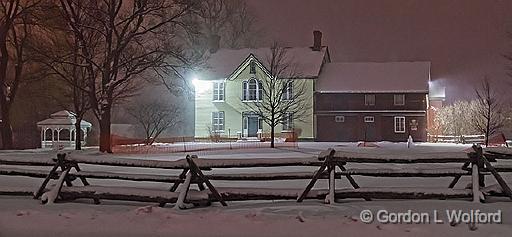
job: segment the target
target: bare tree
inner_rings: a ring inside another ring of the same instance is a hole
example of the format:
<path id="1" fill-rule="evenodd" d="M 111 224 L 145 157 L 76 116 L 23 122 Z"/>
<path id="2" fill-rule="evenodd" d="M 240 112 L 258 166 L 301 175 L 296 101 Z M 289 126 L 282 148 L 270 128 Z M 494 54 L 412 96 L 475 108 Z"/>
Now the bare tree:
<path id="1" fill-rule="evenodd" d="M 450 105 L 440 108 L 436 111 L 435 124 L 443 135 L 454 135 L 452 136 L 470 135 L 475 133 L 479 133 L 477 132 L 472 124 L 472 120 L 474 119 L 476 103 L 476 101 L 457 101 Z"/>
<path id="2" fill-rule="evenodd" d="M 497 96 L 496 91 L 492 88 L 491 84 L 486 77 L 480 88 L 474 89 L 477 96 L 477 101 L 475 111 L 476 115 L 472 122 L 473 126 L 480 132 L 485 133 L 485 145 L 487 146 L 489 141 L 489 137 L 494 134 L 504 125 L 505 119 L 502 113 L 502 105 Z"/>
<path id="3" fill-rule="evenodd" d="M 81 127 L 81 123 L 85 115 L 90 109 L 89 99 L 87 92 L 84 88 L 87 88 L 88 76 L 85 65 L 86 65 L 84 58 L 80 56 L 79 50 L 80 46 L 78 41 L 70 31 L 63 30 L 62 34 L 55 34 L 57 29 L 51 23 L 47 25 L 47 30 L 54 32 L 48 40 L 35 46 L 36 55 L 34 55 L 37 61 L 46 67 L 50 73 L 48 75 L 53 75 L 58 79 L 63 82 L 58 84 L 60 95 L 55 99 L 66 109 L 70 103 L 75 116 L 75 150 L 81 150 L 81 141 L 83 134 Z"/>
<path id="4" fill-rule="evenodd" d="M 128 108 L 128 112 L 132 117 L 136 119 L 138 123 L 142 126 L 145 134 L 145 144 L 149 145 L 153 144 L 160 134 L 167 129 L 171 128 L 175 128 L 178 123 L 180 123 L 179 118 L 180 110 L 176 107 L 167 105 L 164 103 L 155 100 L 148 103 L 140 103 L 140 102 L 133 106 Z"/>
<path id="5" fill-rule="evenodd" d="M 201 2 L 201 8 L 197 15 L 199 19 L 202 33 L 202 40 L 199 40 L 198 44 L 209 47 L 212 42 L 217 43 L 221 46 L 224 46 L 230 48 L 253 47 L 258 37 L 258 31 L 256 28 L 256 17 L 250 10 L 246 2 L 242 0 L 205 0 Z"/>
<path id="6" fill-rule="evenodd" d="M 223 35 L 224 40 L 224 44 L 229 48 L 255 47 L 257 41 L 261 39 L 260 35 L 263 35 L 262 30 L 256 27 L 257 19 L 255 15 L 251 11 L 249 7 L 245 1 L 233 1 L 235 12 L 229 18 L 227 23 L 226 28 L 227 29 Z"/>
<path id="7" fill-rule="evenodd" d="M 43 0 L 2 0 L 0 4 L 0 97 L 1 120 L 0 130 L 2 139 L 3 149 L 11 149 L 13 146 L 13 133 L 11 123 L 11 109 L 21 84 L 33 75 L 30 75 L 25 71 L 35 69 L 27 65 L 30 61 L 26 51 L 32 37 L 33 26 L 35 23 L 35 13 Z"/>
<path id="8" fill-rule="evenodd" d="M 281 47 L 278 43 L 274 43 L 262 66 L 264 67 L 264 72 L 258 71 L 257 77 L 259 80 L 256 87 L 260 91 L 255 91 L 256 97 L 252 98 L 253 94 L 250 90 L 253 85 L 247 85 L 250 93 L 241 100 L 254 100 L 254 103 L 244 103 L 245 107 L 254 113 L 270 127 L 271 143 L 271 147 L 274 148 L 275 132 L 275 128 L 280 124 L 293 128 L 293 122 L 303 120 L 310 115 L 310 109 L 311 107 L 309 103 L 312 99 L 309 95 L 306 80 L 302 79 L 291 56 L 287 54 L 287 48 Z"/>
<path id="9" fill-rule="evenodd" d="M 188 30 L 188 17 L 197 7 L 198 1 L 164 0 L 134 0 L 130 1 L 116 0 L 97 1 L 93 0 L 59 0 L 59 4 L 64 20 L 77 39 L 80 46 L 79 55 L 83 60 L 88 80 L 86 87 L 82 89 L 88 94 L 91 107 L 100 124 L 100 151 L 112 153 L 111 140 L 111 112 L 114 105 L 134 95 L 144 81 L 140 80 L 150 78 L 153 72 L 171 68 L 187 67 L 188 63 L 187 56 L 181 47 L 181 35 Z"/>

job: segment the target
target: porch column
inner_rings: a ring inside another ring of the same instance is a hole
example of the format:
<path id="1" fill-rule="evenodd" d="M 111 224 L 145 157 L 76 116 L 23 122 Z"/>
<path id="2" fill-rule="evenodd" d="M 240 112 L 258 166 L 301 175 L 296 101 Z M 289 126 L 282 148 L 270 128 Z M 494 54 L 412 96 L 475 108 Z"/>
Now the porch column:
<path id="1" fill-rule="evenodd" d="M 68 128 L 69 134 L 69 147 L 73 147 L 72 140 L 73 134 L 72 133 L 73 129 L 72 128 Z"/>
<path id="2" fill-rule="evenodd" d="M 85 128 L 81 128 L 81 129 L 83 132 L 83 136 L 80 137 L 83 138 L 84 143 L 82 144 L 85 145 L 85 143 L 87 136 L 87 128 L 83 129 Z M 79 141 L 82 142 L 82 141 L 83 140 Z"/>
<path id="3" fill-rule="evenodd" d="M 45 127 L 41 127 L 41 148 L 44 148 L 45 132 L 46 127 L 45 129 Z"/>

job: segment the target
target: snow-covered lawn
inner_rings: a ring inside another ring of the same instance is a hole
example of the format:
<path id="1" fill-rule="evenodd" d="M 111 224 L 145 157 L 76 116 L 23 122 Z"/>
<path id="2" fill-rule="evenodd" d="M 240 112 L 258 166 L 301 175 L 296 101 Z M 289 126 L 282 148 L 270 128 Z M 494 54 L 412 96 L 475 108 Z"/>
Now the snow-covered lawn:
<path id="1" fill-rule="evenodd" d="M 341 200 L 333 205 L 326 205 L 319 201 L 306 201 L 300 204 L 293 201 L 272 201 L 230 202 L 228 207 L 222 207 L 216 202 L 210 207 L 178 211 L 170 207 L 162 208 L 138 202 L 104 201 L 99 205 L 94 205 L 91 200 L 79 200 L 68 203 L 59 203 L 51 205 L 40 205 L 38 201 L 28 197 L 0 196 L 0 236 L 192 236 L 312 236 L 321 234 L 327 236 L 488 236 L 505 236 L 512 232 L 512 202 L 505 198 L 492 198 L 488 203 L 476 204 L 468 200 L 380 200 L 366 201 L 357 199 Z M 433 213 L 435 209 L 444 214 L 445 210 L 459 209 L 463 210 L 478 209 L 483 212 L 495 212 L 501 209 L 503 224 L 478 224 L 476 230 L 472 231 L 465 223 L 453 226 L 447 223 L 441 224 L 383 224 L 377 223 L 367 224 L 360 222 L 359 213 L 367 208 L 375 213 L 379 210 L 394 212 L 404 212 L 408 211 Z M 408 149 L 406 143 L 378 143 L 379 148 L 357 148 L 357 143 L 326 143 L 304 142 L 299 144 L 299 148 L 281 148 L 277 149 L 263 148 L 192 152 L 202 158 L 256 158 L 311 157 L 328 148 L 370 152 L 375 151 Z M 356 180 L 361 187 L 446 187 L 453 178 L 378 178 L 355 176 Z M 213 181 L 214 185 L 220 187 L 241 187 L 304 188 L 309 180 L 293 180 L 291 181 Z M 180 170 L 167 170 L 80 165 L 86 171 L 131 172 L 153 174 L 179 174 Z M 212 173 L 238 173 L 314 171 L 316 167 L 278 167 L 272 168 L 215 169 Z M 408 150 L 417 152 L 460 151 L 470 148 L 470 145 L 418 143 Z M 169 184 L 162 183 L 98 180 L 89 179 L 93 185 L 117 185 L 165 190 L 169 188 Z M 28 187 L 34 189 L 41 183 L 41 179 L 22 177 L 0 176 L 0 187 Z M 172 153 L 170 154 L 136 154 L 104 155 L 105 157 L 138 158 L 161 160 L 175 160 L 184 158 L 186 153 Z M 32 150 L 15 152 L 1 152 L 0 156 L 19 157 L 51 157 L 55 155 L 53 151 Z M 385 164 L 358 164 L 348 166 L 354 168 L 386 168 L 399 169 L 403 167 L 417 167 L 421 165 Z M 338 188 L 351 187 L 346 178 L 336 182 Z M 470 182 L 469 177 L 463 177 L 456 187 L 462 188 Z M 100 156 L 94 149 L 82 151 L 83 155 Z M 318 182 L 315 188 L 327 188 L 327 181 L 323 180 Z M 429 168 L 442 167 L 460 167 L 456 164 L 448 165 L 433 165 Z M 512 185 L 512 175 L 504 174 L 504 179 Z M 494 179 L 487 177 L 488 185 L 495 184 Z M 500 163 L 512 164 L 512 161 L 500 161 Z"/>

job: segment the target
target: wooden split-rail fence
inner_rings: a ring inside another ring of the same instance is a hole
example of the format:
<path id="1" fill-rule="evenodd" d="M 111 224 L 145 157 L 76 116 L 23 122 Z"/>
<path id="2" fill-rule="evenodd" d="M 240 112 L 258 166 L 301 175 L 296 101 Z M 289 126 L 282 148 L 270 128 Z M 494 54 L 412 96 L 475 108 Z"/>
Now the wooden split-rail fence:
<path id="1" fill-rule="evenodd" d="M 168 203 L 175 203 L 177 208 L 186 208 L 192 205 L 208 205 L 212 202 L 218 202 L 225 206 L 228 201 L 263 200 L 296 200 L 300 202 L 306 199 L 318 199 L 330 204 L 340 199 L 359 198 L 367 200 L 378 199 L 432 199 L 465 198 L 480 202 L 490 195 L 507 196 L 512 199 L 512 192 L 500 173 L 512 171 L 512 166 L 498 165 L 492 164 L 501 159 L 512 159 L 512 149 L 500 148 L 483 150 L 480 146 L 473 146 L 473 152 L 447 152 L 425 153 L 395 152 L 390 151 L 365 153 L 329 150 L 320 153 L 319 157 L 303 158 L 251 158 L 229 159 L 201 159 L 196 156 L 188 156 L 184 159 L 175 161 L 165 161 L 106 157 L 98 158 L 76 154 L 59 154 L 52 159 L 31 159 L 0 157 L 0 175 L 26 176 L 45 179 L 36 191 L 20 188 L 0 188 L 0 194 L 11 195 L 30 195 L 44 202 L 67 201 L 83 198 L 92 199 L 97 205 L 102 200 L 120 200 L 158 203 L 161 207 Z M 355 176 L 386 177 L 453 177 L 452 182 L 445 187 L 434 188 L 414 187 L 361 187 L 356 181 Z M 213 184 L 219 180 L 230 181 L 310 180 L 304 189 L 284 189 L 247 187 L 239 188 L 217 187 Z M 85 171 L 80 168 L 85 165 L 104 166 L 131 167 L 182 171 L 179 175 L 145 174 L 130 172 Z M 313 172 L 241 173 L 222 174 L 210 171 L 217 169 L 276 167 L 289 167 L 319 167 Z M 160 190 L 144 188 L 94 185 L 92 180 L 109 179 L 133 181 L 144 181 L 169 183 L 169 190 Z M 412 168 L 391 169 L 387 168 L 350 168 L 350 164 L 415 164 Z M 454 188 L 462 176 L 471 176 L 472 183 L 471 188 Z M 336 179 L 347 178 L 352 188 L 336 188 Z M 328 179 L 328 189 L 313 189 L 319 179 Z M 433 168 L 431 164 L 449 164 L 460 164 L 460 168 Z M 490 175 L 497 181 L 498 185 L 485 187 L 485 177 Z M 46 166 L 52 169 L 26 169 L 19 166 Z M 51 179 L 57 180 L 52 187 L 48 185 Z M 191 189 L 191 185 L 197 185 L 197 189 Z"/>

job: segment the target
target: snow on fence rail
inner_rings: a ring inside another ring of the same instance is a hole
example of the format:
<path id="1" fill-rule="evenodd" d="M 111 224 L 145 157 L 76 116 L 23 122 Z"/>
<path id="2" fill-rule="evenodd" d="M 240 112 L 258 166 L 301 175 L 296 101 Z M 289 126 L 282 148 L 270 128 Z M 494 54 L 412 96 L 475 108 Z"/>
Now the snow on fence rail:
<path id="1" fill-rule="evenodd" d="M 478 143 L 482 144 L 483 143 L 485 139 L 485 135 L 462 135 L 458 136 L 452 135 L 433 135 L 429 134 L 428 136 L 428 140 L 434 142 L 450 143 L 454 143 L 471 144 Z"/>
<path id="2" fill-rule="evenodd" d="M 271 147 L 269 142 L 252 141 L 248 142 L 228 141 L 226 142 L 199 142 L 167 143 L 151 145 L 135 144 L 117 145 L 112 148 L 115 153 L 139 154 L 156 153 L 167 153 L 190 152 L 196 152 L 216 150 L 232 150 L 243 149 L 266 148 Z M 285 148 L 298 148 L 298 142 L 276 142 L 274 147 Z"/>
<path id="3" fill-rule="evenodd" d="M 322 199 L 326 202 L 331 203 L 340 198 L 363 198 L 367 200 L 374 198 L 394 199 L 417 198 L 469 198 L 480 199 L 482 189 L 484 191 L 483 177 L 491 173 L 499 183 L 498 194 L 512 197 L 510 189 L 498 172 L 512 172 L 512 167 L 502 166 L 493 167 L 490 162 L 500 159 L 511 159 L 512 153 L 510 149 L 501 148 L 485 149 L 485 155 L 481 148 L 475 147 L 475 151 L 467 154 L 462 152 L 455 153 L 447 152 L 438 153 L 376 152 L 359 153 L 330 150 L 320 153 L 318 157 L 304 158 L 200 159 L 194 156 L 189 156 L 185 159 L 176 161 L 163 161 L 104 157 L 99 158 L 75 154 L 67 155 L 61 154 L 55 159 L 17 158 L 0 157 L 0 163 L 7 166 L 0 166 L 0 175 L 20 175 L 46 179 L 34 196 L 48 202 L 53 202 L 58 196 L 63 199 L 92 198 L 97 204 L 103 199 L 127 200 L 159 203 L 163 205 L 176 202 L 178 208 L 186 208 L 188 203 L 199 205 L 206 205 L 215 200 L 227 206 L 226 201 L 293 199 L 299 201 L 306 199 Z M 421 188 L 413 187 L 407 188 L 360 187 L 352 176 L 391 177 L 455 177 L 447 188 Z M 305 189 L 237 188 L 215 188 L 209 180 L 252 181 L 277 180 L 297 180 L 295 179 L 311 180 Z M 213 168 L 281 167 L 281 166 L 315 166 L 320 168 L 315 172 L 292 172 L 239 174 L 233 173 L 225 174 L 209 173 Z M 122 180 L 162 182 L 172 184 L 168 191 L 149 189 L 118 187 L 105 187 L 90 185 L 88 179 L 117 179 Z M 183 170 L 180 175 L 139 174 L 131 172 L 121 173 L 114 172 L 82 171 L 79 164 Z M 462 164 L 462 168 L 419 168 L 383 169 L 379 168 L 369 169 L 347 168 L 352 163 L 390 163 L 411 164 L 458 163 Z M 465 175 L 471 175 L 479 183 L 471 190 L 453 188 L 460 178 Z M 53 166 L 51 171 L 16 168 L 9 165 Z M 335 189 L 335 181 L 339 178 L 347 178 L 353 188 Z M 329 179 L 329 189 L 312 189 L 317 179 Z M 22 195 L 29 193 L 22 190 L 4 190 L 0 189 L 0 194 Z M 57 179 L 57 183 L 49 192 L 46 187 L 50 179 Z M 80 180 L 84 186 L 76 186 L 71 183 L 76 180 Z M 196 184 L 200 190 L 190 190 L 190 184 Z"/>

